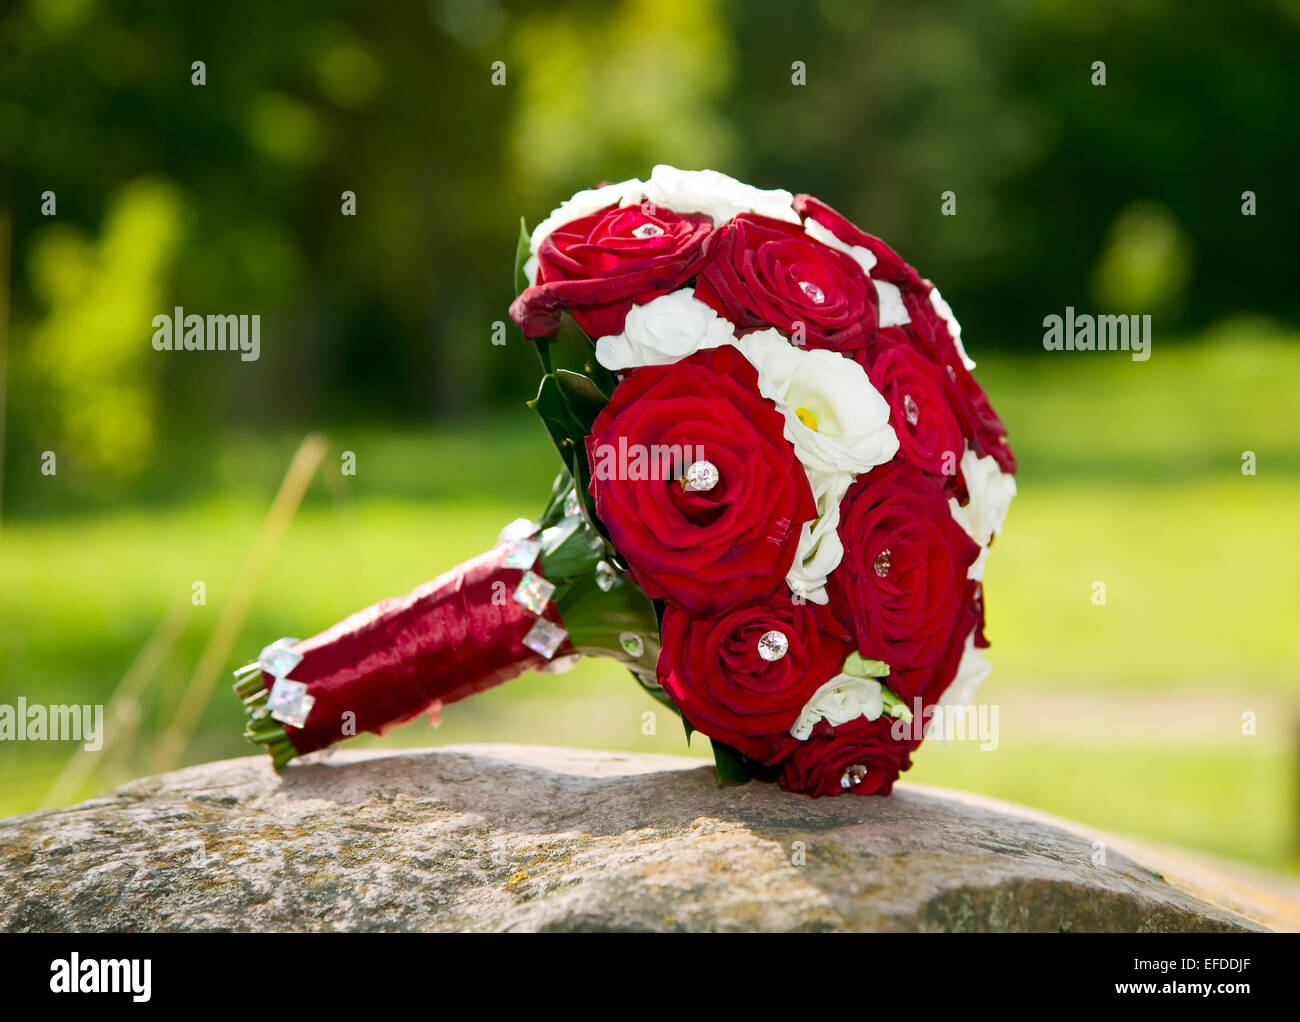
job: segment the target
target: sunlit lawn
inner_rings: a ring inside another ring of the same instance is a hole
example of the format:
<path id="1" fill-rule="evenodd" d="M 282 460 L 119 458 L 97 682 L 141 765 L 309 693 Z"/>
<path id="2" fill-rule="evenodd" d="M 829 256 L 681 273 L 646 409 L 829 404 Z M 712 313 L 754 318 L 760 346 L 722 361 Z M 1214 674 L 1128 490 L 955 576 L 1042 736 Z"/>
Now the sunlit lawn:
<path id="1" fill-rule="evenodd" d="M 1021 492 L 991 558 L 986 585 L 994 673 L 981 694 L 1005 711 L 1001 746 L 991 753 L 966 742 L 924 746 L 908 779 L 969 789 L 1034 805 L 1094 824 L 1276 865 L 1297 865 L 1297 681 L 1300 677 L 1300 558 L 1299 351 L 1296 346 L 1243 342 L 1156 355 L 1144 365 L 1098 355 L 1029 364 L 983 359 L 979 372 L 1012 431 L 1022 461 Z M 152 770 L 152 741 L 182 693 L 252 543 L 295 438 L 236 435 L 161 453 L 158 474 L 185 481 L 170 498 L 165 479 L 154 479 L 121 507 L 90 511 L 62 492 L 56 476 L 34 514 L 8 519 L 0 543 L 0 701 L 103 702 L 171 604 L 182 600 L 187 624 L 140 705 L 140 728 L 129 751 L 105 744 L 113 765 L 88 788 Z M 333 445 L 357 454 L 357 476 L 342 478 L 335 453 L 325 465 L 335 484 L 316 483 L 272 561 L 228 666 L 232 667 L 279 635 L 310 635 L 373 600 L 400 593 L 491 544 L 502 522 L 538 510 L 554 467 L 541 431 L 513 412 L 437 434 L 333 430 Z M 509 741 L 687 753 L 680 724 L 660 709 L 649 736 L 643 714 L 656 708 L 616 666 L 593 661 L 564 677 L 534 675 L 446 710 L 440 731 L 416 721 L 379 744 Z M 0 815 L 36 807 L 71 746 L 0 744 Z M 185 761 L 245 754 L 237 708 L 223 676 Z M 1056 695 L 1093 708 L 1084 718 L 1051 709 Z M 1240 474 L 1243 450 L 1257 452 L 1258 475 Z M 1257 712 L 1256 735 L 1240 733 L 1244 711 Z M 206 585 L 206 606 L 188 603 L 195 581 Z M 1096 582 L 1105 584 L 1105 605 L 1093 603 Z"/>

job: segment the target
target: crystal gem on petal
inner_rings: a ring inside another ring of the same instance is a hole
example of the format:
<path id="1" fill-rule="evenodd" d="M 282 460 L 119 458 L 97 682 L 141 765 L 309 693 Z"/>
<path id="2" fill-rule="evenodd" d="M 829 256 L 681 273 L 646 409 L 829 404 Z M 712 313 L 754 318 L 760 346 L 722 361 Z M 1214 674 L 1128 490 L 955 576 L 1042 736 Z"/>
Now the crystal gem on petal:
<path id="1" fill-rule="evenodd" d="M 619 635 L 619 643 L 624 652 L 633 657 L 640 657 L 644 652 L 644 644 L 642 639 L 639 635 L 629 632 L 624 632 Z"/>
<path id="2" fill-rule="evenodd" d="M 540 528 L 539 524 L 527 518 L 518 518 L 505 526 L 500 530 L 498 541 L 504 543 L 510 543 L 516 540 L 531 538 Z"/>
<path id="3" fill-rule="evenodd" d="M 686 469 L 682 477 L 683 489 L 687 492 L 706 492 L 713 489 L 719 481 L 719 472 L 714 464 L 706 460 L 699 460 L 691 463 Z"/>
<path id="4" fill-rule="evenodd" d="M 919 408 L 912 395 L 908 394 L 904 396 L 904 411 L 907 422 L 911 425 L 916 425 L 919 419 Z"/>
<path id="5" fill-rule="evenodd" d="M 298 640 L 289 638 L 282 638 L 264 648 L 259 655 L 259 664 L 264 671 L 273 677 L 279 679 L 290 673 L 302 660 L 302 655 L 294 651 L 291 647 L 297 644 Z"/>
<path id="6" fill-rule="evenodd" d="M 799 281 L 798 286 L 809 299 L 815 304 L 823 304 L 826 300 L 825 294 L 820 287 L 808 281 Z"/>
<path id="7" fill-rule="evenodd" d="M 643 223 L 632 231 L 633 236 L 639 239 L 647 239 L 660 236 L 665 233 L 663 228 L 657 224 L 649 223 Z"/>
<path id="8" fill-rule="evenodd" d="M 782 659 L 787 653 L 789 644 L 786 635 L 778 630 L 771 630 L 764 633 L 758 641 L 757 648 L 759 655 L 765 660 L 771 662 Z"/>
<path id="9" fill-rule="evenodd" d="M 535 614 L 542 615 L 555 589 L 555 585 L 531 571 L 525 571 L 513 595 L 513 599 L 518 603 Z"/>
<path id="10" fill-rule="evenodd" d="M 891 567 L 891 551 L 887 548 L 882 550 L 875 560 L 873 566 L 875 573 L 878 577 L 883 578 L 887 576 Z"/>
<path id="11" fill-rule="evenodd" d="M 550 659 L 567 637 L 567 632 L 560 626 L 544 618 L 539 617 L 534 623 L 523 639 L 523 644 L 528 648 Z"/>
<path id="12" fill-rule="evenodd" d="M 849 789 L 861 783 L 868 773 L 867 767 L 861 764 L 853 764 L 846 769 L 841 778 L 841 785 L 842 789 Z"/>
<path id="13" fill-rule="evenodd" d="M 298 728 L 303 727 L 315 701 L 314 697 L 307 695 L 307 688 L 306 684 L 279 677 L 270 690 L 266 705 L 270 714 L 274 719 Z"/>
<path id="14" fill-rule="evenodd" d="M 527 569 L 532 567 L 541 551 L 541 544 L 538 540 L 526 539 L 514 540 L 509 546 L 502 565 L 508 568 Z"/>

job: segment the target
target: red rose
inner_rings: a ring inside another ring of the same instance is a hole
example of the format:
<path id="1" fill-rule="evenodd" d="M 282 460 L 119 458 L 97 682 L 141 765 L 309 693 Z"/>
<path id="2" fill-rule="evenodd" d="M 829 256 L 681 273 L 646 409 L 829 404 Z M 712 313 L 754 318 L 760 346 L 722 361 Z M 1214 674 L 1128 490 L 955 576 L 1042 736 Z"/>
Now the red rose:
<path id="1" fill-rule="evenodd" d="M 635 580 L 651 598 L 663 599 L 697 616 L 710 616 L 738 602 L 764 599 L 783 581 L 796 552 L 801 524 L 817 516 L 815 504 L 805 473 L 784 433 L 784 417 L 758 393 L 756 371 L 735 346 L 725 346 L 696 353 L 672 365 L 643 367 L 626 378 L 596 419 L 587 443 L 596 511 Z M 678 479 L 685 464 L 705 459 L 717 469 L 717 483 L 707 490 L 687 490 Z"/>
<path id="2" fill-rule="evenodd" d="M 891 671 L 886 681 L 891 690 L 906 700 L 909 709 L 915 712 L 914 700 L 919 697 L 922 701 L 922 711 L 933 705 L 956 677 L 965 648 L 966 639 L 980 623 L 982 613 L 977 601 L 982 600 L 980 582 L 968 580 L 951 634 L 939 660 L 933 665 L 916 668 L 904 668 Z"/>
<path id="3" fill-rule="evenodd" d="M 873 354 L 860 353 L 859 360 L 868 373 L 871 382 L 890 405 L 890 422 L 897 434 L 902 455 L 951 496 L 964 500 L 967 495 L 959 467 L 966 441 L 957 410 L 963 400 L 954 382 L 943 369 L 923 356 L 907 341 L 873 345 Z"/>
<path id="4" fill-rule="evenodd" d="M 823 605 L 795 603 L 784 591 L 765 602 L 738 607 L 712 619 L 699 619 L 670 606 L 664 613 L 658 672 L 661 683 L 692 727 L 762 763 L 777 763 L 797 742 L 788 732 L 812 694 L 839 672 L 851 648 L 845 631 Z M 784 656 L 767 660 L 759 652 L 760 638 L 772 631 L 780 632 L 788 646 Z"/>
<path id="5" fill-rule="evenodd" d="M 694 294 L 743 330 L 775 327 L 790 335 L 796 332 L 795 324 L 801 324 L 807 346 L 847 350 L 864 346 L 874 337 L 877 321 L 877 290 L 853 258 L 811 238 L 797 225 L 754 214 L 740 214 L 720 230 L 710 245 L 710 260 L 701 271 Z"/>
<path id="6" fill-rule="evenodd" d="M 809 195 L 801 194 L 795 197 L 793 207 L 801 217 L 814 219 L 833 234 L 842 242 L 851 246 L 865 247 L 876 256 L 877 262 L 871 273 L 873 277 L 899 286 L 916 284 L 920 279 L 916 271 L 882 240 L 863 231 L 835 210 Z"/>
<path id="7" fill-rule="evenodd" d="M 952 518 L 948 502 L 939 488 L 912 465 L 896 460 L 859 477 L 842 499 L 839 535 L 845 552 L 841 563 L 828 580 L 830 607 L 855 636 L 859 652 L 865 657 L 881 660 L 891 667 L 890 686 L 894 688 L 895 672 L 916 671 L 933 666 L 942 658 L 965 603 L 968 570 L 980 549 Z"/>
<path id="8" fill-rule="evenodd" d="M 950 364 L 950 374 L 964 400 L 972 450 L 979 456 L 991 456 L 1005 474 L 1015 474 L 1018 465 L 1008 441 L 1006 427 L 993 409 L 984 390 L 958 358 L 954 364 Z"/>
<path id="9" fill-rule="evenodd" d="M 528 337 L 548 336 L 558 328 L 561 311 L 568 309 L 585 332 L 593 339 L 622 332 L 627 311 L 635 304 L 644 304 L 679 287 L 696 273 L 705 257 L 705 242 L 713 232 L 713 221 L 704 214 L 678 214 L 664 208 L 649 214 L 642 206 L 611 207 L 565 224 L 549 234 L 539 247 L 537 284 L 525 289 L 511 305 L 510 315 Z"/>
<path id="10" fill-rule="evenodd" d="M 818 797 L 848 793 L 859 795 L 888 795 L 900 772 L 911 766 L 910 754 L 920 743 L 912 739 L 901 740 L 891 737 L 894 718 L 882 716 L 873 721 L 861 717 L 833 729 L 822 723 L 809 739 L 798 745 L 785 761 L 778 783 L 786 790 Z"/>
<path id="11" fill-rule="evenodd" d="M 971 448 L 978 456 L 992 456 L 1004 472 L 1015 474 L 1016 463 L 1006 437 L 1006 428 L 993 410 L 983 389 L 966 368 L 947 323 L 935 310 L 930 297 L 933 286 L 928 280 L 919 281 L 919 288 L 903 288 L 903 302 L 911 320 L 906 326 L 880 331 L 880 342 L 907 338 L 923 354 L 942 368 L 955 387 L 955 406 Z"/>

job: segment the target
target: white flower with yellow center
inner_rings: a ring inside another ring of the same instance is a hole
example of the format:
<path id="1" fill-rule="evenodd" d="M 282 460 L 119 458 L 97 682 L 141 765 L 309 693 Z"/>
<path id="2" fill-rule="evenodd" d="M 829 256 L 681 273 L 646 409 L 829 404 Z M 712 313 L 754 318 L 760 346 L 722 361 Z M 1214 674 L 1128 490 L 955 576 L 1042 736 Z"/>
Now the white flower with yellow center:
<path id="1" fill-rule="evenodd" d="M 771 329 L 747 335 L 734 342 L 757 371 L 761 395 L 772 401 L 785 418 L 784 436 L 791 442 L 800 461 L 811 474 L 860 474 L 890 460 L 898 450 L 898 438 L 889 422 L 889 406 L 858 363 L 832 350 L 797 348 L 776 330 Z"/>
<path id="2" fill-rule="evenodd" d="M 734 340 L 734 325 L 728 320 L 719 316 L 713 308 L 695 298 L 692 289 L 687 288 L 662 296 L 642 305 L 634 305 L 628 313 L 622 333 L 599 338 L 596 342 L 596 357 L 601 366 L 614 371 L 653 365 L 669 365 L 702 349 L 718 347 Z"/>

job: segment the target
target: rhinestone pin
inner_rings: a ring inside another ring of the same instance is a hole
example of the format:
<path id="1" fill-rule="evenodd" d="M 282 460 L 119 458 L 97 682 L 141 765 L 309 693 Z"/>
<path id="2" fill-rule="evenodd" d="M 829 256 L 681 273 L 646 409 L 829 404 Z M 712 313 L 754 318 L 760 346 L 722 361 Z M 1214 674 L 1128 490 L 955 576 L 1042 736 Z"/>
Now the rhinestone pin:
<path id="1" fill-rule="evenodd" d="M 717 484 L 720 478 L 718 470 L 712 462 L 705 460 L 691 462 L 681 477 L 684 491 L 689 492 L 706 492 L 712 490 Z"/>
<path id="2" fill-rule="evenodd" d="M 878 577 L 883 578 L 887 576 L 891 567 L 891 551 L 887 548 L 882 550 L 875 560 L 873 566 L 875 573 Z"/>
<path id="3" fill-rule="evenodd" d="M 614 568 L 607 561 L 601 560 L 596 566 L 594 572 L 595 581 L 598 587 L 604 592 L 611 591 L 617 580 L 617 575 Z"/>
<path id="4" fill-rule="evenodd" d="M 643 240 L 663 235 L 665 233 L 663 228 L 657 224 L 649 223 L 643 223 L 632 231 L 633 236 Z"/>
<path id="5" fill-rule="evenodd" d="M 818 305 L 822 304 L 826 301 L 826 297 L 822 289 L 816 285 L 808 281 L 799 281 L 798 286 L 803 292 L 813 303 Z"/>
<path id="6" fill-rule="evenodd" d="M 639 635 L 629 632 L 624 632 L 619 635 L 620 648 L 631 657 L 639 657 L 643 655 L 644 651 L 644 644 L 642 639 Z"/>
<path id="7" fill-rule="evenodd" d="M 785 634 L 778 630 L 771 630 L 764 633 L 758 641 L 757 648 L 759 655 L 766 661 L 773 662 L 784 658 L 788 651 L 789 642 Z"/>
<path id="8" fill-rule="evenodd" d="M 841 785 L 842 789 L 849 789 L 861 783 L 868 773 L 867 767 L 861 764 L 853 764 L 846 769 L 841 778 Z"/>
<path id="9" fill-rule="evenodd" d="M 919 408 L 912 395 L 908 394 L 904 396 L 904 410 L 906 419 L 909 424 L 915 426 L 919 419 Z"/>

